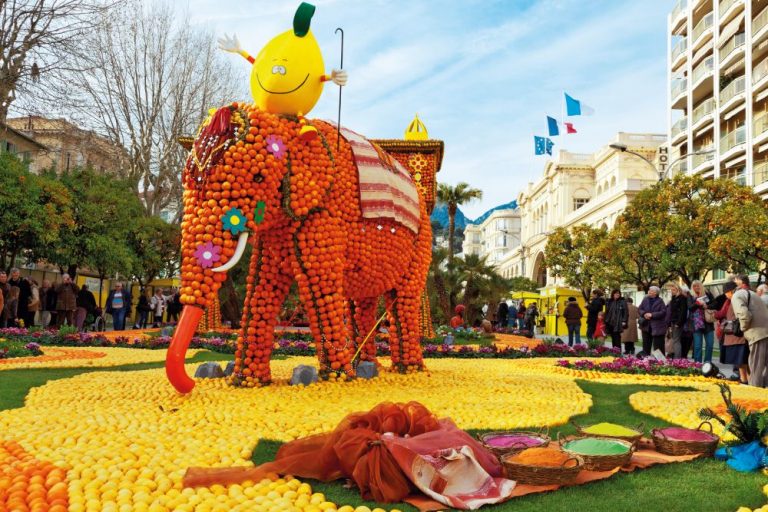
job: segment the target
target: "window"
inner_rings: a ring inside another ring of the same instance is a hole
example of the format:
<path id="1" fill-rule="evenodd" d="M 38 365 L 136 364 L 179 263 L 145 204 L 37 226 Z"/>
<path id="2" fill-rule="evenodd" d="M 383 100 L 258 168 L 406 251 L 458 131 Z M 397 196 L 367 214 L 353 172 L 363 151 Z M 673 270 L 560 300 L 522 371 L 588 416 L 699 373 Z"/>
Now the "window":
<path id="1" fill-rule="evenodd" d="M 4 150 L 9 153 L 13 154 L 17 153 L 18 149 L 16 145 L 8 141 L 5 141 Z"/>
<path id="2" fill-rule="evenodd" d="M 496 224 L 496 229 L 499 230 L 506 230 L 507 228 L 507 219 L 497 219 Z"/>
<path id="3" fill-rule="evenodd" d="M 714 271 L 713 269 L 713 280 L 722 280 L 726 279 L 726 272 L 723 270 L 719 269 L 715 269 Z"/>
<path id="4" fill-rule="evenodd" d="M 574 211 L 577 210 L 585 205 L 589 202 L 589 199 L 583 198 L 575 198 L 573 201 L 573 207 Z"/>
<path id="5" fill-rule="evenodd" d="M 496 237 L 496 247 L 507 247 L 507 235 L 505 234 L 501 234 Z"/>

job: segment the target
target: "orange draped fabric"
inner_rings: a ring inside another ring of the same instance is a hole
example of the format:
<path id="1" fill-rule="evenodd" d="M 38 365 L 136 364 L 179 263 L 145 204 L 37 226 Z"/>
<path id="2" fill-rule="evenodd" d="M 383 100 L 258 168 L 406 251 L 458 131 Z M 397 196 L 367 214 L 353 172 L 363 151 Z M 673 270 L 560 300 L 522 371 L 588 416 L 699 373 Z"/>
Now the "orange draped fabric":
<path id="1" fill-rule="evenodd" d="M 396 461 L 381 441 L 381 434 L 391 433 L 399 437 L 411 437 L 441 429 L 441 423 L 427 408 L 415 401 L 405 404 L 381 403 L 368 412 L 353 413 L 344 418 L 334 431 L 288 442 L 280 448 L 274 461 L 262 464 L 254 468 L 189 468 L 184 479 L 184 485 L 192 487 L 219 484 L 225 485 L 242 482 L 246 480 L 259 481 L 272 473 L 308 478 L 327 482 L 343 478 L 352 478 L 365 498 L 381 502 L 400 502 L 413 491 L 413 486 Z"/>

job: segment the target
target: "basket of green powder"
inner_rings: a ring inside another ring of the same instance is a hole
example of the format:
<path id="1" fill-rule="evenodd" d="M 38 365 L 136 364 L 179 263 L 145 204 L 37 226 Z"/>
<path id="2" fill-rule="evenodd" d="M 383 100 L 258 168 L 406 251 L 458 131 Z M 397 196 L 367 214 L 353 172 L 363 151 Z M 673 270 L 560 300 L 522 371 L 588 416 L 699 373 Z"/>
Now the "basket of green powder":
<path id="1" fill-rule="evenodd" d="M 631 442 L 620 439 L 603 437 L 581 437 L 561 442 L 563 451 L 572 455 L 580 456 L 584 462 L 584 469 L 592 471 L 607 471 L 629 464 L 635 447 Z"/>
<path id="2" fill-rule="evenodd" d="M 584 427 L 577 424 L 571 421 L 579 434 L 588 437 L 603 437 L 619 439 L 635 444 L 642 438 L 644 430 L 643 424 L 638 425 L 636 428 L 632 428 L 617 424 L 607 422 L 603 422 Z"/>

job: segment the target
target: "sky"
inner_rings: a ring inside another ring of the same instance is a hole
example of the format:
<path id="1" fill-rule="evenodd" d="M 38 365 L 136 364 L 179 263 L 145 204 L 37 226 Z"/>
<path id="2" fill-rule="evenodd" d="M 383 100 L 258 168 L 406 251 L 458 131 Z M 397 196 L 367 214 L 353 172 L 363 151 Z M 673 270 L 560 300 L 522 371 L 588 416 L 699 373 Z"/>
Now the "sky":
<path id="1" fill-rule="evenodd" d="M 533 135 L 546 135 L 546 115 L 562 117 L 564 91 L 595 109 L 595 116 L 569 118 L 579 133 L 554 139 L 556 149 L 590 153 L 611 142 L 618 132 L 666 133 L 666 22 L 673 0 L 391 0 L 315 0 L 316 9 L 311 28 L 321 47 L 328 72 L 340 64 L 340 36 L 334 32 L 338 26 L 344 29 L 344 68 L 350 76 L 342 95 L 342 124 L 371 138 L 400 138 L 416 112 L 428 128 L 430 138 L 445 140 L 445 155 L 438 181 L 453 184 L 464 181 L 483 191 L 483 200 L 461 207 L 471 219 L 497 205 L 515 199 L 528 183 L 540 180 L 546 159 L 533 154 Z M 298 0 L 189 0 L 186 7 L 193 21 L 215 34 L 236 33 L 243 47 L 255 56 L 268 40 L 291 27 Z M 338 104 L 338 86 L 328 86 L 309 117 L 336 120 Z M 229 55 L 235 65 L 249 66 L 241 56 Z"/>

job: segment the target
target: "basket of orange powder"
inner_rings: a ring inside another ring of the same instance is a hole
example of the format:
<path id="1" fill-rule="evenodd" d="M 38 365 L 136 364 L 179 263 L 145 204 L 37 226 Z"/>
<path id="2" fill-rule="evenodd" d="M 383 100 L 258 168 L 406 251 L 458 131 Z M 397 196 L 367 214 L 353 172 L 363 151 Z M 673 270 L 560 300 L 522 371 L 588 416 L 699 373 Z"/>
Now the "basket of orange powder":
<path id="1" fill-rule="evenodd" d="M 502 455 L 500 459 L 505 471 L 507 478 L 514 480 L 521 484 L 538 485 L 565 485 L 573 482 L 576 478 L 583 466 L 584 462 L 580 456 L 567 454 L 556 447 L 550 446 L 546 447 L 533 447 L 518 452 Z"/>

